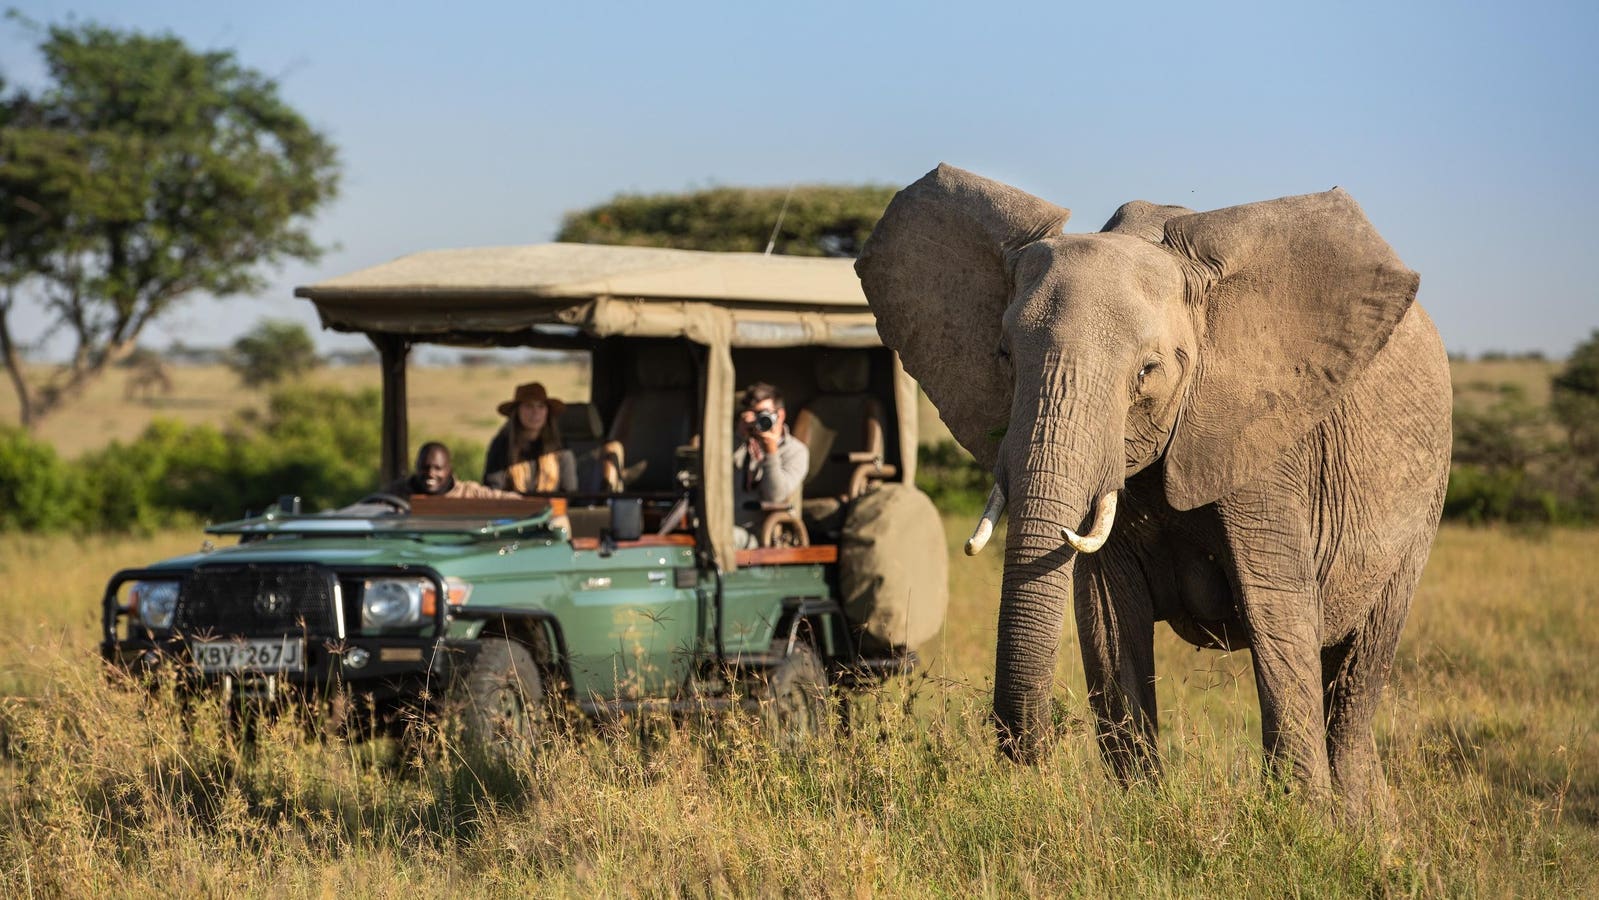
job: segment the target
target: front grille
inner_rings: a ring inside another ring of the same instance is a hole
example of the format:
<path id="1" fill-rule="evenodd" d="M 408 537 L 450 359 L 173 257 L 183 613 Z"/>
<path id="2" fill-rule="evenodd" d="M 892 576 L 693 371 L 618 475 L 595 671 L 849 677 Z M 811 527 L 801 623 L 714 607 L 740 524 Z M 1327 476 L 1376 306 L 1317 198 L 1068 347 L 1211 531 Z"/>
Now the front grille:
<path id="1" fill-rule="evenodd" d="M 239 566 L 204 566 L 196 568 L 183 585 L 175 610 L 174 625 L 179 632 L 242 635 L 269 635 L 299 632 L 331 636 L 337 634 L 336 599 L 336 579 L 330 570 L 314 565 L 247 565 Z"/>

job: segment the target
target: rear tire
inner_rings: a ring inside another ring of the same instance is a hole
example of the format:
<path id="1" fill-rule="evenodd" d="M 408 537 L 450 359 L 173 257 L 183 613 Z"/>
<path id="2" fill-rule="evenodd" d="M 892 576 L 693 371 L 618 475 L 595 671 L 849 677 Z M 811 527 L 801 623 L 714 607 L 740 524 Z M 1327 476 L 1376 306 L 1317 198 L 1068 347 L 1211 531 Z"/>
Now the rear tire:
<path id="1" fill-rule="evenodd" d="M 509 759 L 527 755 L 537 748 L 547 734 L 548 720 L 542 676 L 527 648 L 520 644 L 504 638 L 488 638 L 481 641 L 479 653 L 458 679 L 454 693 L 461 723 L 468 746 L 494 758 Z"/>
<path id="2" fill-rule="evenodd" d="M 759 701 L 762 722 L 773 743 L 781 749 L 794 750 L 832 731 L 833 717 L 829 702 L 830 690 L 825 671 L 819 658 L 812 648 L 801 646 L 769 672 L 756 695 Z"/>

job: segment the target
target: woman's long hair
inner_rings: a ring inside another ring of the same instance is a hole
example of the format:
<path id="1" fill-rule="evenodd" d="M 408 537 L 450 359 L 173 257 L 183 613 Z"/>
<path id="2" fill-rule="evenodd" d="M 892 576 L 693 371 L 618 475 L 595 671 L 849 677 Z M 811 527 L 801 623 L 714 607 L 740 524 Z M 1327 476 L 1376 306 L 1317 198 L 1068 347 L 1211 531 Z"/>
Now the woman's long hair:
<path id="1" fill-rule="evenodd" d="M 541 455 L 533 461 L 537 475 L 535 484 L 531 485 L 532 489 L 540 492 L 557 490 L 560 482 L 560 471 L 558 453 L 563 447 L 553 408 L 546 404 L 547 415 L 545 423 L 537 438 L 541 443 Z M 507 420 L 508 446 L 507 466 L 511 467 L 524 460 L 524 451 L 533 444 L 534 440 L 527 437 L 520 422 L 519 409 L 513 409 Z"/>

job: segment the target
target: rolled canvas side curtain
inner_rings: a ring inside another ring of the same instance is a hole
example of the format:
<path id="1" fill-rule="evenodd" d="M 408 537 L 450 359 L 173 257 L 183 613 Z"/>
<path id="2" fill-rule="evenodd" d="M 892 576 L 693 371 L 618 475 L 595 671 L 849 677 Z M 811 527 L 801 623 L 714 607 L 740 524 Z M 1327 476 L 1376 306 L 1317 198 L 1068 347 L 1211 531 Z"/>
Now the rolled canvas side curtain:
<path id="1" fill-rule="evenodd" d="M 724 341 L 708 345 L 704 415 L 701 428 L 704 477 L 705 518 L 717 566 L 724 571 L 736 568 L 736 548 L 733 538 L 734 517 L 731 454 L 734 381 L 734 370 L 729 345 Z"/>

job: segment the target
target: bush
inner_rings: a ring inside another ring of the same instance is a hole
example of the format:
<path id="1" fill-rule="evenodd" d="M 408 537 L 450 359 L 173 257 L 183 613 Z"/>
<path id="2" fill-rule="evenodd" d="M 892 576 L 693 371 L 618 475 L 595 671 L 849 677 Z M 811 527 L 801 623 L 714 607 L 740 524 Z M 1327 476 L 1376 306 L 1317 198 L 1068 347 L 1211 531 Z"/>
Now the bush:
<path id="1" fill-rule="evenodd" d="M 375 388 L 353 393 L 325 388 L 312 390 L 280 391 L 272 395 L 265 410 L 241 416 L 241 428 L 256 437 L 243 447 L 244 457 L 237 466 L 242 481 L 234 492 L 235 511 L 246 508 L 262 509 L 284 494 L 298 494 L 307 509 L 333 508 L 375 489 L 379 485 L 381 452 L 381 395 Z"/>
<path id="2" fill-rule="evenodd" d="M 334 508 L 375 489 L 378 483 L 380 396 L 376 389 L 355 393 L 326 389 L 274 393 L 264 410 L 244 413 L 225 430 L 158 419 L 130 443 L 115 442 L 74 462 L 62 461 L 50 446 L 15 430 L 0 431 L 0 531 L 76 529 L 143 532 L 199 519 L 215 521 L 237 518 L 249 510 L 263 510 L 284 494 L 300 495 L 307 510 Z"/>
<path id="3" fill-rule="evenodd" d="M 1599 465 L 1599 409 L 1599 331 L 1595 331 L 1585 342 L 1577 347 L 1564 367 L 1551 381 L 1551 409 L 1556 419 L 1565 427 L 1572 450 L 1591 466 Z"/>
<path id="4" fill-rule="evenodd" d="M 33 439 L 22 430 L 0 428 L 0 531 L 49 530 L 70 526 L 81 518 L 85 494 L 70 465 L 59 458 L 51 446 Z"/>

